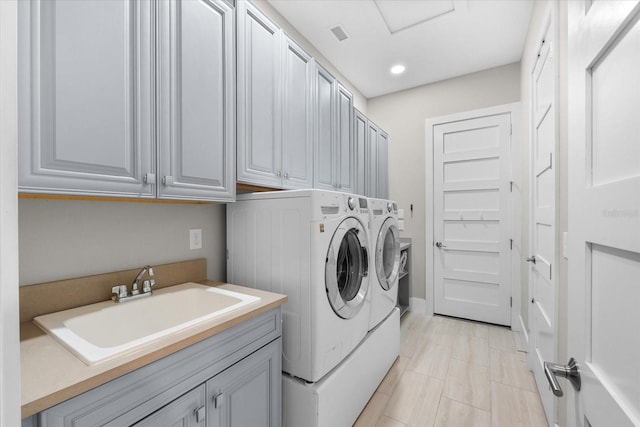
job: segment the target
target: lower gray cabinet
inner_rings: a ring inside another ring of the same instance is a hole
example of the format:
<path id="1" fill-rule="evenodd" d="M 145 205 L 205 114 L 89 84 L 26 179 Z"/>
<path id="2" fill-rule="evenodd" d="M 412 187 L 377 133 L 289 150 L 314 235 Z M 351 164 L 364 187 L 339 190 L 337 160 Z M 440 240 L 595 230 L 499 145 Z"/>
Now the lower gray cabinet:
<path id="1" fill-rule="evenodd" d="M 206 419 L 205 402 L 205 386 L 202 385 L 175 400 L 156 412 L 134 425 L 136 427 L 180 426 L 194 426 L 201 423 Z"/>
<path id="2" fill-rule="evenodd" d="M 280 349 L 276 341 L 267 346 L 213 378 L 206 383 L 208 427 L 222 427 L 226 426 L 241 427 L 259 427 L 280 426 L 282 422 L 279 408 L 274 408 L 272 397 L 281 395 L 281 362 Z"/>
<path id="3" fill-rule="evenodd" d="M 216 335 L 70 399 L 22 421 L 22 427 L 79 427 L 102 426 L 114 427 L 135 426 L 157 427 L 192 426 L 281 427 L 281 358 L 282 350 L 281 309 L 277 308 Z"/>

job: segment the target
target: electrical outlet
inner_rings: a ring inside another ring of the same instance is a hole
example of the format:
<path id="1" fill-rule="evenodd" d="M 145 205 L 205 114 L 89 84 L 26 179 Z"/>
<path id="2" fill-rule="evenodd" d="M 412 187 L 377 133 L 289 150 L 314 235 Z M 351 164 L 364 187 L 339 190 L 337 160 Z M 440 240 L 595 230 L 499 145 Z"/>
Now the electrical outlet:
<path id="1" fill-rule="evenodd" d="M 202 249 L 202 229 L 189 229 L 190 250 Z"/>

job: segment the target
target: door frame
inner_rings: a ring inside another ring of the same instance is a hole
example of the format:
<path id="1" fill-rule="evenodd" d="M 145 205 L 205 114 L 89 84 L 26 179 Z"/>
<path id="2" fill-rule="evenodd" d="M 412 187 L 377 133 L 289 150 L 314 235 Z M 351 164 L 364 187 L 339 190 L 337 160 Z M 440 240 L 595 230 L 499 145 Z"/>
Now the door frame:
<path id="1" fill-rule="evenodd" d="M 0 170 L 0 320 L 0 425 L 20 425 L 20 356 L 18 306 L 19 281 L 18 248 L 18 201 L 17 188 L 18 104 L 17 93 L 18 79 L 17 68 L 18 42 L 17 37 L 18 25 L 18 2 L 14 0 L 0 2 L 0 94 Z"/>
<path id="2" fill-rule="evenodd" d="M 434 126 L 451 122 L 494 115 L 511 114 L 511 137 L 509 166 L 510 174 L 509 179 L 513 187 L 521 188 L 520 163 L 520 158 L 512 155 L 512 147 L 520 143 L 520 128 L 521 105 L 519 101 L 490 107 L 466 111 L 449 115 L 435 117 L 426 119 L 425 124 L 425 185 L 426 189 L 425 204 L 425 235 L 425 294 L 426 298 L 425 307 L 426 314 L 434 315 L 434 285 L 435 281 L 434 272 L 434 215 L 433 204 L 428 202 L 434 199 L 434 184 L 433 167 L 434 161 L 433 148 L 434 144 L 433 135 Z M 513 217 L 514 207 L 519 201 L 513 196 L 517 193 L 511 192 L 509 200 L 509 211 L 506 215 L 509 219 L 509 234 L 514 241 L 511 255 L 512 259 L 510 275 L 512 303 L 511 310 L 511 328 L 515 331 L 520 331 L 521 325 L 520 319 L 521 307 L 521 291 L 520 268 L 522 263 L 513 263 L 513 257 L 519 252 L 514 249 L 521 246 L 521 242 L 514 239 L 522 234 L 515 231 L 520 229 L 521 219 Z"/>

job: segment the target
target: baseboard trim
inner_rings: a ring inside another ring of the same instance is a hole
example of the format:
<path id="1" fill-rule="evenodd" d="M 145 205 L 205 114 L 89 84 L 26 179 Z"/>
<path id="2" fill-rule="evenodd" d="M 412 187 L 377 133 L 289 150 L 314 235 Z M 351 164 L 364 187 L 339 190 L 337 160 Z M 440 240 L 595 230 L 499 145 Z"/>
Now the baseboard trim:
<path id="1" fill-rule="evenodd" d="M 529 345 L 529 338 L 526 327 L 525 326 L 524 321 L 521 315 L 519 315 L 520 324 L 520 328 L 521 328 L 519 332 L 521 333 L 524 338 L 525 344 L 526 342 L 527 348 Z"/>
<path id="2" fill-rule="evenodd" d="M 409 310 L 420 314 L 426 314 L 426 299 L 418 298 L 414 297 L 410 297 L 409 300 Z"/>

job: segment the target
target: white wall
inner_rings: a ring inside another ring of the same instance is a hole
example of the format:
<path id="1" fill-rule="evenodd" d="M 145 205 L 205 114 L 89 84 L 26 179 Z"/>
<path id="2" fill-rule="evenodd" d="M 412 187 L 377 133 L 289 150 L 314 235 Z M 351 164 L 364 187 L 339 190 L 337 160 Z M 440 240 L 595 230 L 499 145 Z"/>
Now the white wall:
<path id="1" fill-rule="evenodd" d="M 198 205 L 52 200 L 32 200 L 24 199 L 19 201 L 20 275 L 20 284 L 25 285 L 102 273 L 197 258 L 207 258 L 207 277 L 212 280 L 224 280 L 226 276 L 226 233 L 225 206 L 218 204 L 204 204 Z M 188 232 L 189 228 L 201 228 L 203 232 L 203 249 L 189 251 L 189 239 Z"/>
<path id="2" fill-rule="evenodd" d="M 2 0 L 0 4 L 0 426 L 18 426 L 20 422 L 20 379 L 18 301 L 18 265 L 17 250 L 18 240 L 17 221 L 17 131 L 17 3 L 11 0 Z"/>
<path id="3" fill-rule="evenodd" d="M 252 3 L 256 6 L 266 15 L 281 28 L 309 54 L 319 63 L 324 67 L 348 89 L 354 95 L 354 106 L 366 115 L 367 113 L 367 100 L 356 87 L 337 70 L 330 61 L 329 61 L 301 34 L 276 10 L 265 0 L 252 0 Z M 246 0 L 237 0 L 241 2 Z"/>
<path id="4" fill-rule="evenodd" d="M 387 95 L 369 99 L 368 104 L 368 116 L 377 124 L 389 133 L 389 197 L 398 202 L 400 208 L 405 209 L 405 231 L 401 232 L 401 237 L 412 237 L 412 282 L 411 297 L 425 298 L 425 256 L 426 244 L 425 240 L 426 226 L 425 212 L 426 208 L 425 190 L 425 120 L 429 118 L 514 102 L 520 100 L 520 63 L 507 65 Z M 410 207 L 413 203 L 414 210 L 412 215 Z"/>

